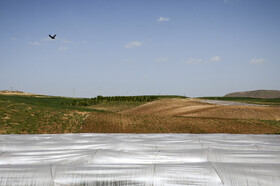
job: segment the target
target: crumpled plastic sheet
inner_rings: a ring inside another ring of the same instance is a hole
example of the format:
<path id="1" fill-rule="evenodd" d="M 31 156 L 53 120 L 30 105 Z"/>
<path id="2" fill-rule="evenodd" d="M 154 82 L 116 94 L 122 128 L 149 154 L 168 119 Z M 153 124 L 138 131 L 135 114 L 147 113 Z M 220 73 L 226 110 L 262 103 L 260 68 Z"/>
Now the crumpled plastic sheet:
<path id="1" fill-rule="evenodd" d="M 248 103 L 234 101 L 230 101 L 218 100 L 201 100 L 197 99 L 197 101 L 204 102 L 212 104 L 221 105 L 233 105 L 240 106 L 238 105 L 249 106 L 269 106 L 267 105 L 256 104 Z"/>
<path id="2" fill-rule="evenodd" d="M 32 135 L 0 135 L 0 185 L 39 185 L 94 185 L 98 186 L 135 185 L 155 186 L 204 185 L 220 186 L 224 185 L 241 186 L 267 186 L 280 185 L 280 135 L 250 135 L 216 134 L 94 134 L 52 134 Z"/>

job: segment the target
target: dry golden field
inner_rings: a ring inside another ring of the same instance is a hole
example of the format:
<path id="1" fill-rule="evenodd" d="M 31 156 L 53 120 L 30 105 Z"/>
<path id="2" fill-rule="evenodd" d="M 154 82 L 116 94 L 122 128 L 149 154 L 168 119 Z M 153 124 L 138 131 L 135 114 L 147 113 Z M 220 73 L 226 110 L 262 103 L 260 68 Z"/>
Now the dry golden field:
<path id="1" fill-rule="evenodd" d="M 89 114 L 86 119 L 84 125 L 82 125 L 81 132 L 85 132 L 89 133 L 93 132 L 110 133 L 219 133 L 274 134 L 280 133 L 280 106 L 230 106 L 216 105 L 202 102 L 195 99 L 180 99 L 174 98 L 172 99 L 163 99 L 151 102 L 138 106 L 119 111 L 115 111 L 115 106 L 112 112 L 96 113 Z"/>

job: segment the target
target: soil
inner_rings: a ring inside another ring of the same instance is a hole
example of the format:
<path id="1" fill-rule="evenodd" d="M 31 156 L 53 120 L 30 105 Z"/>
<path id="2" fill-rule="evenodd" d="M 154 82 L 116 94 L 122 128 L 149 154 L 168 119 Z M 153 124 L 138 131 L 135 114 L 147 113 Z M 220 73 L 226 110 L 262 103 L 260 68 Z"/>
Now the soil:
<path id="1" fill-rule="evenodd" d="M 280 124 L 279 120 L 280 116 L 280 106 L 229 106 L 217 105 L 206 103 L 193 99 L 163 99 L 129 109 L 124 111 L 111 113 L 95 113 L 89 114 L 86 120 L 81 132 L 123 133 L 210 133 L 261 134 L 271 134 L 280 133 Z"/>
<path id="2" fill-rule="evenodd" d="M 163 99 L 165 100 L 160 100 L 142 105 L 125 111 L 121 113 L 128 114 L 144 114 L 165 115 L 182 116 L 205 117 L 223 118 L 236 119 L 249 119 L 272 120 L 279 120 L 280 116 L 280 106 L 263 106 L 231 105 L 218 105 L 201 102 L 197 100 L 193 99 Z"/>

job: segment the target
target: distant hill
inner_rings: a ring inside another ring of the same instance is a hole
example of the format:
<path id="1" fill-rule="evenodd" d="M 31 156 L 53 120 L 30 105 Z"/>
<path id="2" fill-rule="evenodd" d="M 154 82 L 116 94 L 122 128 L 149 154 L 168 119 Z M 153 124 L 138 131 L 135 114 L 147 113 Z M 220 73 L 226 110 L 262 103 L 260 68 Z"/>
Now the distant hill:
<path id="1" fill-rule="evenodd" d="M 4 90 L 0 90 L 0 95 L 36 95 L 34 94 L 28 93 L 21 91 L 16 91 Z"/>
<path id="2" fill-rule="evenodd" d="M 223 97 L 243 97 L 260 98 L 280 98 L 280 90 L 254 90 L 256 91 L 252 91 L 236 92 L 227 94 Z"/>

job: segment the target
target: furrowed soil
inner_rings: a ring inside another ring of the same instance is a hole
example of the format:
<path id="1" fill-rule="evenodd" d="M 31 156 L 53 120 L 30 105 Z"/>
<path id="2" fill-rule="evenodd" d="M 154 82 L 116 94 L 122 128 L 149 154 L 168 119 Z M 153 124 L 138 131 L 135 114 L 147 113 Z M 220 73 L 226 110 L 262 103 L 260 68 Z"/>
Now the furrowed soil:
<path id="1" fill-rule="evenodd" d="M 206 103 L 192 99 L 162 99 L 160 100 L 151 102 L 125 110 L 117 112 L 91 113 L 86 119 L 81 131 L 82 132 L 121 133 L 234 133 L 238 134 L 242 133 L 247 134 L 280 134 L 280 106 L 229 106 L 217 105 Z"/>

